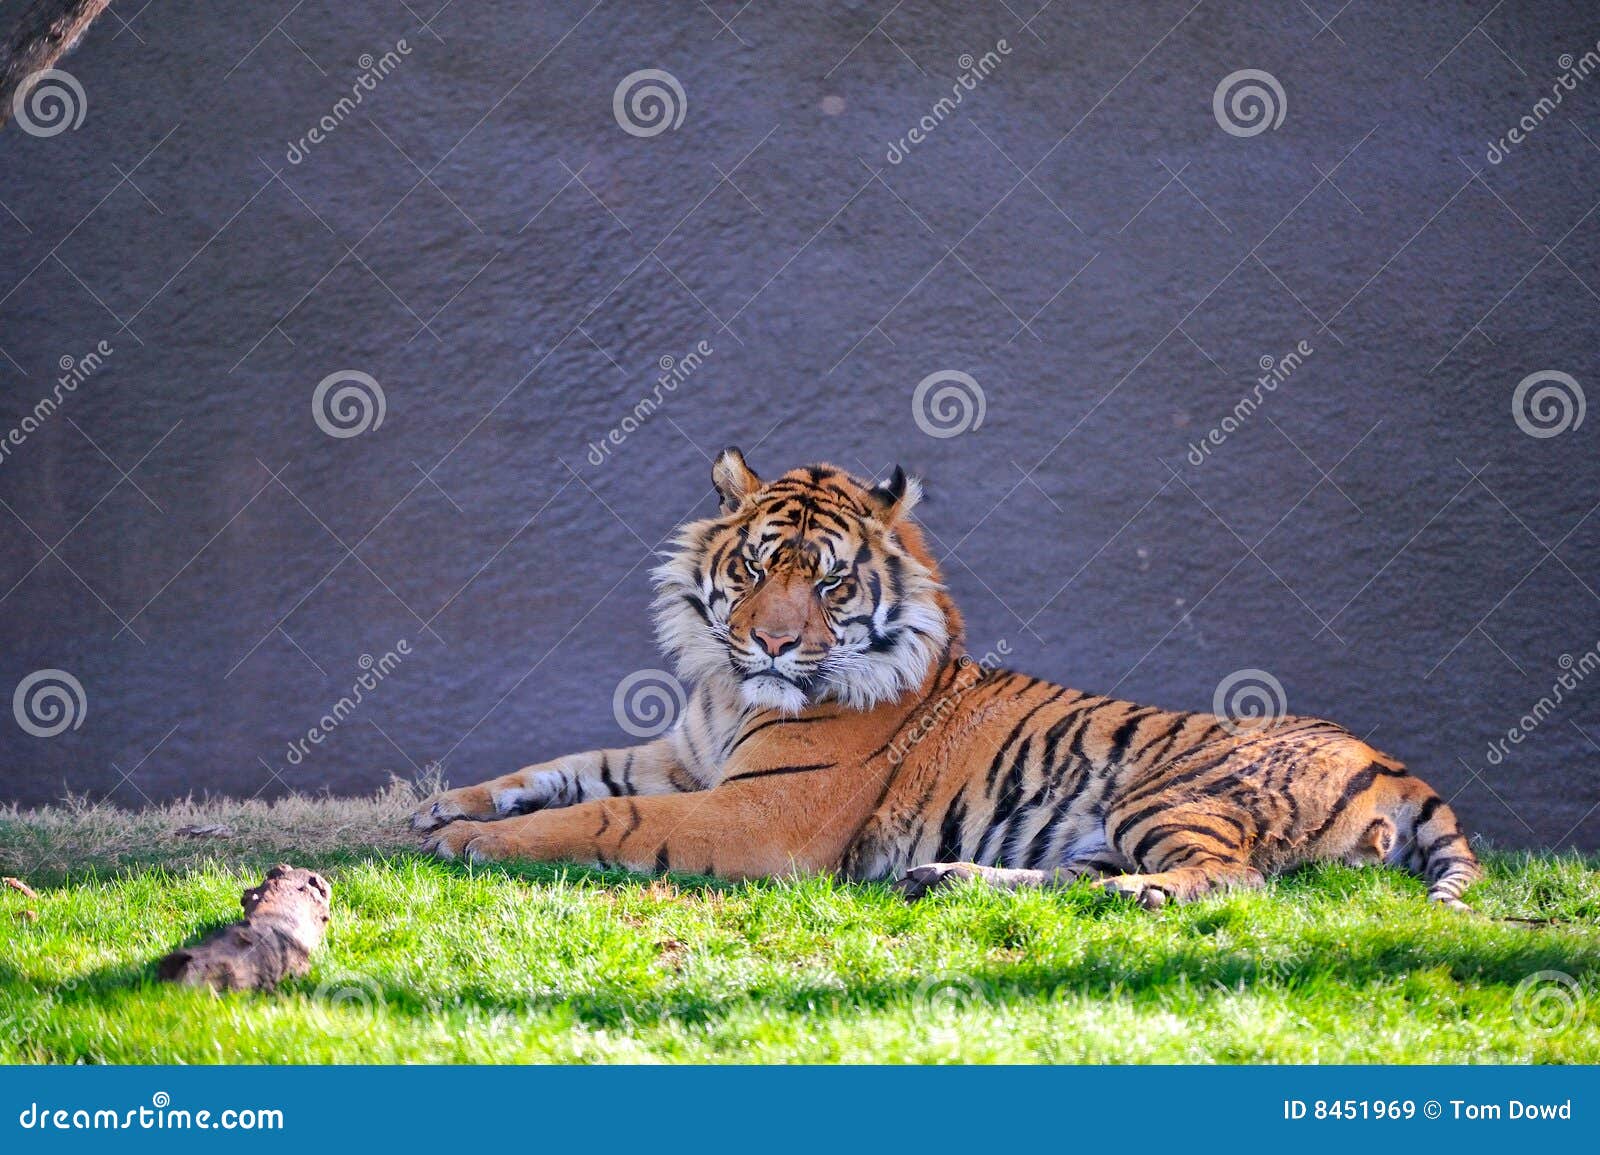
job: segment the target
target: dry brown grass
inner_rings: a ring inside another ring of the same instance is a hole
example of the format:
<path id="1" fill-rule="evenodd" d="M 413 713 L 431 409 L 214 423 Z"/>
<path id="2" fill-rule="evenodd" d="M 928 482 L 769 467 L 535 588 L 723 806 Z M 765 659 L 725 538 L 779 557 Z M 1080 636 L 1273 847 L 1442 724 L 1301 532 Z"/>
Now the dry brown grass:
<path id="1" fill-rule="evenodd" d="M 134 811 L 72 797 L 60 805 L 28 809 L 0 808 L 0 873 L 48 883 L 91 870 L 106 874 L 124 867 L 156 863 L 177 872 L 200 862 L 282 860 L 293 862 L 333 854 L 386 853 L 416 845 L 405 819 L 421 800 L 439 788 L 438 780 L 395 781 L 370 796 L 341 798 L 294 795 L 272 801 L 219 799 L 203 801 L 188 800 Z M 225 836 L 194 836 L 181 832 L 190 827 L 226 827 Z"/>

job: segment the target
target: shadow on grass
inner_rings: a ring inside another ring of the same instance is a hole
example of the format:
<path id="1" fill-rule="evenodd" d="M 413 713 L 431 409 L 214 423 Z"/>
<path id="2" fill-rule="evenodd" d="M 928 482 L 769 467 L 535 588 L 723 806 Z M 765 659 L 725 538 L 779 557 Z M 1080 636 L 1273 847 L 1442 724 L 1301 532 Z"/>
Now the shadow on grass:
<path id="1" fill-rule="evenodd" d="M 1347 919 L 1265 926 L 1270 904 L 1370 899 L 1358 872 L 1314 872 L 1282 881 L 1277 897 L 1224 898 L 1151 915 L 1080 889 L 1057 892 L 1049 898 L 1062 919 L 1101 927 L 1069 962 L 1027 956 L 1027 934 L 1007 940 L 1008 898 L 937 897 L 915 914 L 883 883 L 850 885 L 862 902 L 860 916 L 891 936 L 925 917 L 951 917 L 979 948 L 1021 954 L 1006 961 L 987 959 L 954 975 L 929 957 L 908 976 L 823 982 L 779 977 L 745 982 L 731 990 L 691 969 L 658 982 L 618 981 L 567 993 L 559 989 L 521 993 L 472 982 L 436 993 L 388 978 L 361 979 L 379 1013 L 433 1021 L 458 1009 L 528 1015 L 559 1013 L 595 1028 L 630 1028 L 672 1021 L 693 1025 L 713 1024 L 747 1008 L 800 1015 L 968 1004 L 995 1007 L 1085 996 L 1153 1003 L 1177 993 L 1266 989 L 1308 993 L 1323 985 L 1388 988 L 1411 979 L 1428 986 L 1430 974 L 1510 1000 L 1517 983 L 1538 971 L 1561 971 L 1589 983 L 1600 980 L 1600 938 L 1590 925 L 1570 934 L 1559 929 L 1524 929 L 1428 909 L 1416 880 L 1393 876 L 1416 895 L 1418 916 L 1353 928 Z M 636 891 L 651 885 L 649 876 L 563 864 L 516 863 L 466 866 L 403 850 L 359 849 L 295 857 L 296 864 L 321 871 L 336 881 L 345 869 L 378 862 L 435 876 L 509 879 L 539 885 L 572 885 L 585 890 Z M 155 982 L 155 959 L 100 968 L 69 984 L 45 985 L 0 961 L 0 987 L 23 983 L 63 1008 L 81 1005 L 103 1010 L 138 1002 Z M 797 884 L 779 880 L 740 882 L 672 875 L 675 891 L 690 896 L 776 894 Z M 326 1005 L 335 1015 L 347 1010 L 347 984 L 321 982 L 313 975 L 284 985 L 283 993 Z M 242 874 L 265 873 L 282 855 L 219 858 L 217 863 Z M 120 865 L 114 875 L 175 874 L 167 862 Z M 234 918 L 229 915 L 197 928 L 186 942 L 195 941 Z M 1166 931 L 1157 938 L 1142 932 L 1149 926 Z"/>
<path id="2" fill-rule="evenodd" d="M 843 983 L 754 981 L 732 991 L 690 977 L 647 990 L 625 983 L 594 990 L 509 994 L 503 989 L 471 984 L 453 989 L 447 999 L 435 1002 L 408 985 L 382 981 L 369 987 L 392 1013 L 431 1019 L 459 1007 L 512 1015 L 563 1011 L 590 1028 L 625 1029 L 673 1021 L 688 1025 L 713 1024 L 745 1009 L 806 1016 L 904 1008 L 919 1014 L 949 1006 L 993 1007 L 1042 1003 L 1078 996 L 1127 999 L 1148 1004 L 1180 992 L 1229 992 L 1263 988 L 1305 993 L 1320 987 L 1385 987 L 1416 978 L 1431 993 L 1434 983 L 1423 976 L 1442 971 L 1463 988 L 1492 989 L 1509 1003 L 1516 984 L 1537 971 L 1561 971 L 1591 981 L 1600 974 L 1600 951 L 1594 946 L 1532 937 L 1490 950 L 1481 944 L 1439 945 L 1407 938 L 1356 946 L 1327 939 L 1291 961 L 1268 963 L 1242 953 L 1207 951 L 1202 945 L 1182 944 L 1131 961 L 1115 942 L 1097 944 L 1071 963 L 1030 961 L 988 962 L 953 973 L 932 964 L 920 973 L 889 979 L 860 979 Z M 317 998 L 307 982 L 299 988 Z"/>
<path id="3" fill-rule="evenodd" d="M 946 972 L 933 957 L 912 976 L 838 983 L 755 981 L 733 992 L 715 988 L 691 974 L 645 990 L 626 982 L 595 990 L 519 995 L 481 985 L 456 987 L 442 1006 L 407 986 L 383 982 L 373 987 L 392 1012 L 433 1017 L 457 1004 L 494 1012 L 531 1014 L 560 1010 L 595 1028 L 626 1028 L 671 1020 L 687 1024 L 711 1024 L 747 1007 L 799 1015 L 907 1007 L 917 1011 L 954 1002 L 993 1006 L 1086 996 L 1154 1001 L 1180 989 L 1233 990 L 1264 986 L 1295 992 L 1330 984 L 1348 987 L 1379 986 L 1441 970 L 1462 986 L 1495 988 L 1509 1001 L 1516 984 L 1535 972 L 1553 970 L 1600 980 L 1600 939 L 1589 926 L 1573 934 L 1477 921 L 1451 926 L 1460 916 L 1426 906 L 1423 885 L 1406 877 L 1416 890 L 1418 919 L 1353 932 L 1349 925 L 1311 925 L 1261 936 L 1285 954 L 1270 959 L 1217 944 L 1226 930 L 1249 934 L 1255 927 L 1249 902 L 1274 901 L 1252 896 L 1241 904 L 1225 899 L 1152 915 L 1087 888 L 1055 893 L 1062 919 L 1091 924 L 1137 921 L 1126 937 L 1111 933 L 1092 943 L 1070 963 L 1019 958 Z M 545 885 L 564 883 L 601 889 L 638 888 L 649 885 L 649 876 L 568 865 L 519 863 L 468 866 L 416 856 L 430 871 L 463 877 L 496 876 Z M 762 880 L 736 883 L 711 878 L 671 875 L 673 887 L 685 894 L 758 895 L 783 891 L 793 882 Z M 998 904 L 970 911 L 975 935 L 984 947 L 1008 948 L 1004 897 Z M 861 915 L 870 920 L 887 905 L 898 922 L 903 901 L 885 883 L 850 885 L 866 902 Z M 1140 923 L 1153 918 L 1173 920 L 1181 937 L 1158 944 L 1137 940 Z M 1275 901 L 1293 901 L 1296 890 L 1325 902 L 1329 894 L 1313 871 Z"/>

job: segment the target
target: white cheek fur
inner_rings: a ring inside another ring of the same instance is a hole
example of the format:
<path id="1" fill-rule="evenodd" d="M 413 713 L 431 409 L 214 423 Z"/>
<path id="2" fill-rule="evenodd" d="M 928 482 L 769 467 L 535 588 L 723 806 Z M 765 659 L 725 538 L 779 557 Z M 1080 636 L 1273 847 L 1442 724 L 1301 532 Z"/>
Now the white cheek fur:
<path id="1" fill-rule="evenodd" d="M 950 629 L 936 597 L 941 587 L 931 574 L 909 557 L 903 557 L 902 594 L 891 647 L 873 651 L 865 641 L 841 644 L 825 658 L 817 672 L 822 687 L 817 697 L 838 701 L 854 709 L 867 709 L 882 701 L 891 700 L 919 685 L 948 642 Z M 706 610 L 710 622 L 688 601 L 692 598 L 701 608 L 711 604 L 712 582 L 699 572 L 699 543 L 704 535 L 704 525 L 686 527 L 678 539 L 679 549 L 652 573 L 657 585 L 655 620 L 657 640 L 683 680 L 693 682 L 728 673 L 731 652 L 726 620 L 728 599 L 717 599 L 717 611 Z M 777 679 L 763 678 L 742 682 L 741 695 L 749 706 L 795 712 L 807 705 L 805 693 Z M 874 611 L 874 625 L 880 635 L 889 633 L 887 604 Z"/>

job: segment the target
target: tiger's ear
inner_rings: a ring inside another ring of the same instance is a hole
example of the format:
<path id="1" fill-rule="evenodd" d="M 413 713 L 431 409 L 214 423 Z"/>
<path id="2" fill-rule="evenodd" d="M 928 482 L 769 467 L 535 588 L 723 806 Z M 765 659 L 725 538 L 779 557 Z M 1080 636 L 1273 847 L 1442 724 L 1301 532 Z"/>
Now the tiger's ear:
<path id="1" fill-rule="evenodd" d="M 721 500 L 721 507 L 724 512 L 731 512 L 736 509 L 744 498 L 759 489 L 761 482 L 759 478 L 748 466 L 740 449 L 731 446 L 724 449 L 715 460 L 712 469 L 712 482 Z"/>
<path id="2" fill-rule="evenodd" d="M 901 466 L 896 465 L 890 478 L 869 490 L 869 497 L 878 511 L 879 518 L 886 524 L 892 524 L 908 515 L 922 498 L 922 487 L 919 479 L 907 475 Z"/>

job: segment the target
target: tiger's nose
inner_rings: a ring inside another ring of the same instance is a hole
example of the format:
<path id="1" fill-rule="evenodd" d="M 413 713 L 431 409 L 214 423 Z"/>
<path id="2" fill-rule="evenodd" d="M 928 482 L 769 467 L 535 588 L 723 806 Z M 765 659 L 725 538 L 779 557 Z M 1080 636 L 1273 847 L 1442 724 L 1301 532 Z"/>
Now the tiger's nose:
<path id="1" fill-rule="evenodd" d="M 761 647 L 770 657 L 776 657 L 794 647 L 799 641 L 799 634 L 777 634 L 758 629 L 754 629 L 753 634 Z"/>

